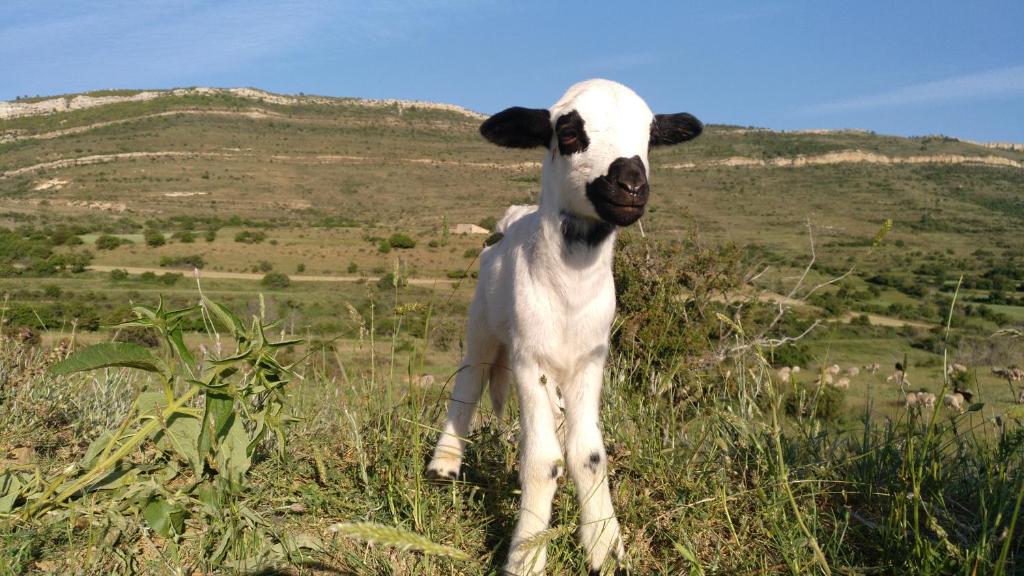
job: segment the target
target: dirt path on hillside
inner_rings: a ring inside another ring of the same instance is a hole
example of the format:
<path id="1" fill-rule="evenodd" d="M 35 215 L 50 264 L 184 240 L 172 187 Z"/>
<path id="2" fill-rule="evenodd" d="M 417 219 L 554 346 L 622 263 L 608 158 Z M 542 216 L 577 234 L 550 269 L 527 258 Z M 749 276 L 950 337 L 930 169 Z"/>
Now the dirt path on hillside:
<path id="1" fill-rule="evenodd" d="M 352 283 L 361 281 L 372 282 L 377 282 L 380 278 L 375 276 L 333 275 L 289 275 L 290 280 L 297 282 L 347 282 Z M 130 274 L 140 274 L 148 272 L 156 274 L 173 273 L 182 273 L 191 276 L 191 270 L 171 268 L 158 268 L 123 266 L 90 265 L 87 270 L 99 272 L 109 272 L 116 269 L 123 270 Z M 226 272 L 220 271 L 200 270 L 200 278 L 217 279 L 234 279 L 260 281 L 265 275 L 260 273 Z M 455 284 L 458 280 L 447 278 L 411 278 L 407 281 L 412 285 L 422 286 L 449 285 Z"/>
<path id="2" fill-rule="evenodd" d="M 179 115 L 241 117 L 251 119 L 288 118 L 284 115 L 264 109 L 254 108 L 244 111 L 212 109 L 182 109 L 149 114 L 116 120 L 95 123 L 42 133 L 25 134 L 15 131 L 0 133 L 0 144 L 28 140 L 46 140 L 84 133 L 96 129 L 140 121 L 148 119 Z"/>
<path id="3" fill-rule="evenodd" d="M 36 172 L 42 170 L 56 169 L 144 158 L 263 158 L 257 154 L 237 152 L 194 152 L 172 151 L 155 151 L 153 152 L 135 152 L 94 155 L 50 161 L 14 169 L 0 173 L 0 177 L 7 178 Z M 496 169 L 517 171 L 541 167 L 540 162 L 495 163 L 442 160 L 427 158 L 382 158 L 348 155 L 310 155 L 306 156 L 284 155 L 272 155 L 271 159 L 298 162 L 317 163 L 321 164 L 335 162 L 379 163 L 398 162 L 421 165 L 439 165 L 486 169 Z"/>

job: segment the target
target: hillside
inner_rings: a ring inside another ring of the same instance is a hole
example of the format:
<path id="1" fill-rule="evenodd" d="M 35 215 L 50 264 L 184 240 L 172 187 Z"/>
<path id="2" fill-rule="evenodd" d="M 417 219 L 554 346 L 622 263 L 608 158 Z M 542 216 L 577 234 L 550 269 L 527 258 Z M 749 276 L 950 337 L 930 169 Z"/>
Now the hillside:
<path id="1" fill-rule="evenodd" d="M 49 238 L 55 255 L 89 249 L 94 266 L 189 269 L 198 257 L 207 270 L 242 278 L 271 271 L 326 277 L 380 276 L 397 266 L 421 285 L 471 274 L 480 237 L 444 234 L 446 224 L 479 223 L 500 216 L 508 204 L 534 201 L 539 187 L 539 152 L 500 149 L 484 142 L 476 131 L 482 116 L 453 106 L 427 103 L 277 95 L 256 90 L 195 88 L 166 91 L 115 91 L 2 103 L 0 115 L 0 225 Z M 839 292 L 834 285 L 816 295 L 816 306 L 840 317 L 852 311 L 902 318 L 906 322 L 942 324 L 944 303 L 960 274 L 965 275 L 961 299 L 988 306 L 976 321 L 979 331 L 1024 320 L 1024 233 L 1024 152 L 1011 146 L 987 146 L 944 137 L 898 138 L 856 130 L 788 132 L 712 124 L 701 138 L 685 146 L 651 151 L 653 197 L 642 230 L 655 239 L 737 244 L 752 265 L 766 269 L 756 286 L 784 294 L 813 253 L 817 263 L 810 278 L 820 280 L 856 267 Z M 393 251 L 383 241 L 394 234 L 407 235 L 415 246 Z M 159 231 L 165 243 L 147 246 L 146 231 Z M 35 265 L 9 258 L 13 273 Z M 893 224 L 880 245 L 874 241 L 887 220 Z M 116 287 L 100 286 L 101 293 L 116 294 Z"/>
<path id="2" fill-rule="evenodd" d="M 0 554 L 0 573 L 95 573 L 498 574 L 517 509 L 517 418 L 497 419 L 485 399 L 455 482 L 428 483 L 424 469 L 461 361 L 466 311 L 485 234 L 509 204 L 536 201 L 541 152 L 498 149 L 481 140 L 477 113 L 442 104 L 276 95 L 251 89 L 189 89 L 165 91 L 113 91 L 0 103 Z M 617 301 L 600 415 L 614 498 L 633 574 L 1019 574 L 1024 486 L 1024 338 L 1024 150 L 937 137 L 897 138 L 860 131 L 786 132 L 714 124 L 690 145 L 651 151 L 652 201 L 643 221 L 619 236 L 615 265 Z M 552 574 L 588 571 L 575 541 L 577 499 L 563 478 L 552 530 L 543 534 Z M 943 402 L 956 389 L 964 402 Z"/>

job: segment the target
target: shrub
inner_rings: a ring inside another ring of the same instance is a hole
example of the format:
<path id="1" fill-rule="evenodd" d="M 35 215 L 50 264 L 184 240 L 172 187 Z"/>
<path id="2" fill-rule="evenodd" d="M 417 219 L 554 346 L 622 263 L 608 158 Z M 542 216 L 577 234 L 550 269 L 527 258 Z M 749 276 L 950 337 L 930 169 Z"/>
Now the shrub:
<path id="1" fill-rule="evenodd" d="M 177 231 L 172 234 L 172 239 L 178 240 L 179 242 L 186 243 L 193 243 L 195 240 L 195 235 L 192 231 L 188 230 L 180 230 L 182 231 Z"/>
<path id="2" fill-rule="evenodd" d="M 159 265 L 162 267 L 184 267 L 202 269 L 205 265 L 205 261 L 201 255 L 184 255 L 180 256 L 165 256 L 161 257 Z"/>
<path id="3" fill-rule="evenodd" d="M 390 252 L 392 248 L 390 242 L 386 239 L 381 239 L 378 245 L 378 251 L 381 253 L 386 254 Z"/>
<path id="4" fill-rule="evenodd" d="M 111 281 L 121 281 L 126 280 L 129 276 L 126 270 L 122 269 L 112 269 L 109 274 Z"/>
<path id="5" fill-rule="evenodd" d="M 212 228 L 207 230 L 204 234 L 204 240 L 207 242 L 211 242 L 215 241 L 217 234 L 217 230 Z"/>
<path id="6" fill-rule="evenodd" d="M 487 230 L 492 232 L 496 229 L 497 219 L 493 216 L 487 216 L 481 220 L 478 224 L 483 228 L 487 229 Z"/>
<path id="7" fill-rule="evenodd" d="M 62 290 L 59 286 L 50 284 L 44 287 L 44 295 L 49 298 L 58 298 L 62 295 Z"/>
<path id="8" fill-rule="evenodd" d="M 124 244 L 131 244 L 130 240 L 119 238 L 119 237 L 107 234 L 103 234 L 96 239 L 95 245 L 98 250 L 113 250 Z"/>
<path id="9" fill-rule="evenodd" d="M 784 402 L 785 412 L 792 417 L 813 417 L 822 420 L 836 420 L 842 415 L 845 402 L 846 394 L 844 390 L 828 385 L 818 387 L 811 385 L 798 385 L 784 396 Z"/>
<path id="10" fill-rule="evenodd" d="M 394 289 L 396 286 L 400 288 L 406 287 L 408 284 L 408 279 L 404 276 L 400 274 L 396 281 L 395 272 L 388 272 L 380 277 L 377 282 L 377 287 L 383 290 L 387 290 Z"/>
<path id="11" fill-rule="evenodd" d="M 446 272 L 446 277 L 453 279 L 462 279 L 467 277 L 467 272 L 463 269 L 453 269 Z"/>
<path id="12" fill-rule="evenodd" d="M 481 251 L 479 248 L 468 248 L 463 254 L 463 258 L 474 258 L 478 257 Z"/>
<path id="13" fill-rule="evenodd" d="M 357 273 L 359 269 L 359 266 L 354 261 L 350 261 L 350 262 L 347 267 L 347 272 L 351 274 Z"/>
<path id="14" fill-rule="evenodd" d="M 273 270 L 273 266 L 270 262 L 265 260 L 261 260 L 258 264 L 258 270 L 261 272 L 269 272 Z"/>
<path id="15" fill-rule="evenodd" d="M 301 273 L 305 272 L 305 267 L 304 263 L 299 263 L 296 268 L 296 273 Z"/>
<path id="16" fill-rule="evenodd" d="M 158 230 L 148 229 L 144 233 L 144 239 L 146 244 L 151 247 L 156 247 L 163 246 L 166 242 L 164 234 Z"/>
<path id="17" fill-rule="evenodd" d="M 261 243 L 266 239 L 266 235 L 263 231 L 255 230 L 257 231 L 245 230 L 237 233 L 234 238 L 235 242 L 251 244 Z"/>
<path id="18" fill-rule="evenodd" d="M 282 289 L 287 288 L 290 284 L 290 279 L 286 274 L 278 272 L 270 272 L 265 274 L 261 281 L 262 286 L 273 289 Z"/>
<path id="19" fill-rule="evenodd" d="M 416 247 L 416 241 L 407 235 L 399 233 L 391 235 L 387 242 L 394 248 L 403 249 L 410 249 Z"/>

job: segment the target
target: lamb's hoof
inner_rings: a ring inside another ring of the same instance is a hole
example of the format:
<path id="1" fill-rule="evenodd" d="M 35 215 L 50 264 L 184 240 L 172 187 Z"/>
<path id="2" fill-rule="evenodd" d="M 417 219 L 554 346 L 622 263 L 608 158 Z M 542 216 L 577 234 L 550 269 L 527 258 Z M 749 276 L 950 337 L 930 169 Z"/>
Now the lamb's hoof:
<path id="1" fill-rule="evenodd" d="M 425 474 L 428 479 L 439 481 L 455 481 L 458 477 L 459 464 L 455 464 L 445 461 L 435 461 L 430 462 Z"/>

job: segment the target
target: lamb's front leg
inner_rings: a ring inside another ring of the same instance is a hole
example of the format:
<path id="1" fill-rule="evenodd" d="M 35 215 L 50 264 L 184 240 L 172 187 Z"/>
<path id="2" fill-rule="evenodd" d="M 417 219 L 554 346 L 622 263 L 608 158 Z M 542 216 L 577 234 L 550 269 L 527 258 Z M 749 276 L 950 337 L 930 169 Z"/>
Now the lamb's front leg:
<path id="1" fill-rule="evenodd" d="M 513 370 L 520 407 L 520 442 L 519 471 L 521 490 L 520 514 L 512 535 L 509 554 L 504 570 L 507 575 L 524 576 L 544 573 L 547 543 L 534 541 L 537 536 L 549 527 L 553 498 L 556 491 L 558 477 L 563 473 L 564 463 L 556 429 L 555 405 L 551 401 L 555 384 L 551 376 L 544 373 L 535 365 L 514 365 Z"/>
<path id="2" fill-rule="evenodd" d="M 463 364 L 456 375 L 447 417 L 430 463 L 425 471 L 428 477 L 438 479 L 454 479 L 458 477 L 467 438 L 470 434 L 473 417 L 482 392 L 485 379 L 492 369 L 495 354 L 498 346 L 496 341 L 480 328 L 479 314 L 473 317 L 471 312 L 470 328 L 467 335 L 467 352 Z"/>
<path id="3" fill-rule="evenodd" d="M 624 558 L 624 549 L 621 539 L 619 525 L 613 508 L 607 475 L 607 458 L 599 425 L 599 414 L 603 369 L 603 361 L 597 361 L 583 370 L 578 380 L 566 388 L 566 450 L 568 471 L 576 487 L 580 508 L 580 518 L 579 541 L 587 556 L 590 574 L 599 574 L 610 552 L 620 564 Z"/>

